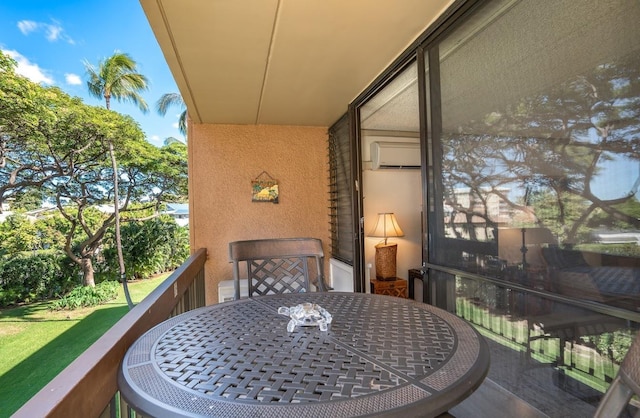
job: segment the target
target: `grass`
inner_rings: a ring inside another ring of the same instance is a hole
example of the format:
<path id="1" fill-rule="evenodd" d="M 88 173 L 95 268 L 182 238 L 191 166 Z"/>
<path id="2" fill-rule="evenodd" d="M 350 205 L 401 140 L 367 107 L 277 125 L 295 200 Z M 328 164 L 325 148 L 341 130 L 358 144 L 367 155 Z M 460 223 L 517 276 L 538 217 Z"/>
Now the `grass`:
<path id="1" fill-rule="evenodd" d="M 552 364 L 556 359 L 560 359 L 561 363 L 557 368 L 563 370 L 567 376 L 601 392 L 606 391 L 610 382 L 617 373 L 619 365 L 615 364 L 612 359 L 598 353 L 592 349 L 584 348 L 579 344 L 572 344 L 569 348 L 560 346 L 560 338 L 553 337 L 527 342 L 529 331 L 526 321 L 507 319 L 506 315 L 491 312 L 484 307 L 476 305 L 467 299 L 460 297 L 457 300 L 457 314 L 470 322 L 485 337 L 517 351 L 526 351 L 526 345 L 530 344 L 531 351 L 529 354 L 531 358 L 541 363 Z"/>
<path id="2" fill-rule="evenodd" d="M 128 309 L 121 286 L 118 298 L 100 306 L 69 311 L 49 311 L 50 302 L 38 303 L 0 311 L 0 417 L 8 417 L 18 409 L 128 312 Z M 138 303 L 161 283 L 169 274 L 165 274 L 152 279 L 129 283 L 130 294 L 134 303 Z"/>

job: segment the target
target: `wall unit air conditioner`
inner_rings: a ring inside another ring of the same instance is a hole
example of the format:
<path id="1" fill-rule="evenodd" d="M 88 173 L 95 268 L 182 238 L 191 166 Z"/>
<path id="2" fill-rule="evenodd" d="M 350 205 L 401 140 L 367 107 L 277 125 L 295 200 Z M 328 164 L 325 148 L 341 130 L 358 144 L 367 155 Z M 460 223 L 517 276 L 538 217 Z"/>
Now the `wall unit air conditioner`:
<path id="1" fill-rule="evenodd" d="M 420 144 L 416 142 L 389 142 L 377 141 L 371 143 L 371 157 L 373 170 L 382 169 L 390 169 L 409 168 L 416 169 L 421 167 L 421 161 Z"/>

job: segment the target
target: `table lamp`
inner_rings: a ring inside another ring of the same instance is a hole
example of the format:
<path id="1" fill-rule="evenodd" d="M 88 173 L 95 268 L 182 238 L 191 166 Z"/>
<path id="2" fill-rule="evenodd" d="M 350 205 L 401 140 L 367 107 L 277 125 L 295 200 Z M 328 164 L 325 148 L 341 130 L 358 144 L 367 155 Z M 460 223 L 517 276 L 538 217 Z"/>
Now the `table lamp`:
<path id="1" fill-rule="evenodd" d="M 402 237 L 404 234 L 398 223 L 394 213 L 379 213 L 375 226 L 369 235 L 372 237 L 383 237 L 385 241 L 382 241 L 376 245 L 375 263 L 376 277 L 379 280 L 396 280 L 396 267 L 397 243 L 387 243 L 387 237 Z"/>

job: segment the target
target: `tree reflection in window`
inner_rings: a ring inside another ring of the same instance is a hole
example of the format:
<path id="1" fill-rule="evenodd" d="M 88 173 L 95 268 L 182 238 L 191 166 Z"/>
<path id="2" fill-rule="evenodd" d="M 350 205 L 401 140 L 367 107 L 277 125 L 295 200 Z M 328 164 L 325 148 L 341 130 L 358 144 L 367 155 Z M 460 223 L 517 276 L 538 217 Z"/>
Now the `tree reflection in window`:
<path id="1" fill-rule="evenodd" d="M 478 241 L 493 240 L 495 227 L 504 226 L 543 226 L 549 228 L 561 244 L 570 245 L 597 242 L 597 231 L 631 231 L 640 229 L 640 204 L 638 200 L 640 183 L 640 60 L 635 56 L 625 61 L 601 65 L 589 72 L 575 77 L 547 91 L 485 114 L 483 119 L 471 121 L 458 127 L 458 132 L 443 132 L 443 177 L 446 236 Z M 624 251 L 640 256 L 639 245 L 628 245 Z"/>

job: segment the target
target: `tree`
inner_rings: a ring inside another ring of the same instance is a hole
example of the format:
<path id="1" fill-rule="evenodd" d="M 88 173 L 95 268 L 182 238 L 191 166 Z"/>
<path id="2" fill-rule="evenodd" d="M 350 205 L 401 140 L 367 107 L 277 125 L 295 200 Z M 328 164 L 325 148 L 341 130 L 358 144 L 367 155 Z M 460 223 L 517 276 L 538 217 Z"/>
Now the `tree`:
<path id="1" fill-rule="evenodd" d="M 58 175 L 63 175 L 49 159 L 42 157 L 50 146 L 52 152 L 57 153 L 63 144 L 47 144 L 41 133 L 55 123 L 57 116 L 54 109 L 61 93 L 57 88 L 45 88 L 15 73 L 16 62 L 0 52 L 0 213 L 2 204 L 7 198 L 19 196 L 29 188 L 36 188 Z"/>
<path id="2" fill-rule="evenodd" d="M 58 122 L 42 133 L 48 143 L 58 143 L 62 145 L 59 153 L 49 154 L 49 159 L 59 167 L 57 171 L 64 174 L 45 182 L 41 187 L 47 190 L 47 194 L 54 197 L 58 210 L 67 221 L 69 225 L 66 235 L 64 249 L 70 259 L 80 266 L 83 272 L 84 285 L 95 286 L 93 259 L 101 247 L 106 231 L 115 224 L 115 211 L 106 213 L 98 212 L 95 208 L 113 201 L 113 167 L 109 158 L 111 151 L 117 150 L 117 156 L 127 181 L 121 185 L 123 193 L 122 210 L 126 209 L 132 199 L 143 192 L 138 189 L 144 187 L 141 174 L 146 168 L 146 164 L 139 162 L 146 157 L 153 159 L 158 150 L 144 140 L 144 135 L 138 126 L 131 118 L 102 108 L 87 106 L 80 102 L 71 101 L 57 108 L 59 115 Z M 43 159 L 47 158 L 43 152 Z"/>
<path id="3" fill-rule="evenodd" d="M 2 255 L 35 250 L 37 244 L 36 229 L 32 223 L 22 214 L 14 214 L 7 217 L 5 221 L 0 224 L 0 240 L 2 243 L 0 250 L 0 256 Z"/>
<path id="4" fill-rule="evenodd" d="M 121 193 L 120 210 L 134 220 L 140 209 L 158 212 L 162 199 L 180 200 L 186 196 L 186 144 L 174 143 L 160 149 L 147 142 L 137 123 L 131 118 L 101 107 L 88 106 L 79 99 L 70 97 L 57 88 L 40 86 L 15 73 L 15 62 L 0 53 L 0 132 L 2 159 L 0 167 L 0 202 L 11 196 L 19 201 L 27 196 L 41 196 L 56 204 L 60 216 L 49 216 L 34 224 L 39 230 L 23 236 L 30 224 L 9 222 L 0 225 L 0 252 L 35 251 L 43 249 L 62 250 L 83 271 L 83 284 L 94 285 L 94 272 L 93 261 L 99 252 L 106 249 L 105 236 L 110 236 L 115 220 L 114 212 L 97 210 L 113 201 L 113 177 L 115 172 L 110 160 L 110 148 L 115 152 L 122 180 L 118 188 Z"/>
<path id="5" fill-rule="evenodd" d="M 29 189 L 25 191 L 14 195 L 14 200 L 11 204 L 12 210 L 22 210 L 26 211 L 35 210 L 41 207 L 43 202 L 44 198 L 43 194 L 41 190 L 33 189 Z"/>
<path id="6" fill-rule="evenodd" d="M 640 228 L 635 202 L 640 194 L 640 175 L 630 190 L 618 196 L 602 198 L 592 189 L 599 174 L 606 172 L 611 161 L 624 161 L 636 167 L 640 157 L 640 72 L 636 56 L 627 60 L 599 65 L 587 72 L 486 114 L 443 135 L 443 188 L 446 206 L 469 217 L 483 217 L 489 226 L 493 221 L 490 215 L 479 210 L 487 205 L 474 205 L 457 201 L 455 190 L 466 189 L 479 202 L 494 193 L 515 213 L 528 215 L 521 218 L 530 225 L 545 226 L 556 233 L 561 243 L 574 244 L 586 238 L 592 230 L 598 227 L 630 229 Z M 522 196 L 513 196 L 504 190 L 515 189 L 526 191 Z"/>
<path id="7" fill-rule="evenodd" d="M 186 202 L 188 199 L 188 187 L 187 146 L 181 142 L 172 142 L 159 149 L 158 159 L 153 169 L 155 176 L 150 180 L 154 182 L 153 189 L 153 199 L 159 204 L 163 202 Z M 156 207 L 157 211 L 160 208 Z"/>
<path id="8" fill-rule="evenodd" d="M 135 104 L 145 113 L 149 108 L 139 93 L 147 89 L 147 78 L 136 71 L 136 62 L 127 54 L 117 52 L 102 61 L 97 68 L 88 63 L 84 63 L 89 77 L 87 84 L 90 94 L 98 98 L 105 98 L 106 109 L 110 109 L 111 99 L 130 101 Z M 117 163 L 113 146 L 113 142 L 109 141 L 109 150 L 113 171 L 114 209 L 115 222 L 116 242 L 120 267 L 120 275 L 129 306 L 132 307 L 126 283 L 126 274 L 122 249 L 120 230 L 118 183 L 118 176 Z"/>
<path id="9" fill-rule="evenodd" d="M 143 221 L 131 221 L 123 225 L 122 235 L 127 238 L 123 243 L 126 262 L 133 277 L 140 278 L 147 278 L 153 274 L 177 267 L 189 256 L 189 246 L 188 229 L 177 225 L 175 221 L 167 215 L 162 215 Z M 107 263 L 115 258 L 112 249 L 104 253 Z"/>
<path id="10" fill-rule="evenodd" d="M 152 192 L 140 190 L 153 183 L 145 179 L 155 177 L 145 173 L 152 165 L 145 158 L 152 161 L 158 157 L 159 150 L 144 140 L 144 134 L 132 119 L 103 108 L 87 106 L 79 98 L 72 98 L 55 88 L 43 88 L 8 71 L 0 78 L 5 85 L 22 87 L 11 91 L 16 94 L 3 94 L 2 109 L 25 109 L 22 113 L 23 120 L 9 112 L 0 112 L 0 124 L 4 146 L 4 166 L 0 171 L 0 198 L 36 190 L 56 201 L 57 208 L 68 224 L 65 230 L 64 250 L 71 260 L 82 268 L 85 285 L 94 286 L 93 264 L 92 259 L 101 246 L 105 232 L 116 223 L 114 213 L 99 213 L 93 208 L 113 200 L 113 167 L 109 162 L 110 145 L 116 147 L 128 180 L 123 189 L 125 198 L 123 208 L 132 198 Z"/>
<path id="11" fill-rule="evenodd" d="M 179 107 L 181 110 L 178 121 L 178 126 L 179 132 L 183 134 L 186 138 L 187 131 L 186 124 L 187 117 L 187 113 L 186 106 L 182 97 L 179 93 L 164 93 L 161 97 L 156 104 L 156 110 L 161 116 L 165 116 L 169 108 L 175 106 Z"/>

